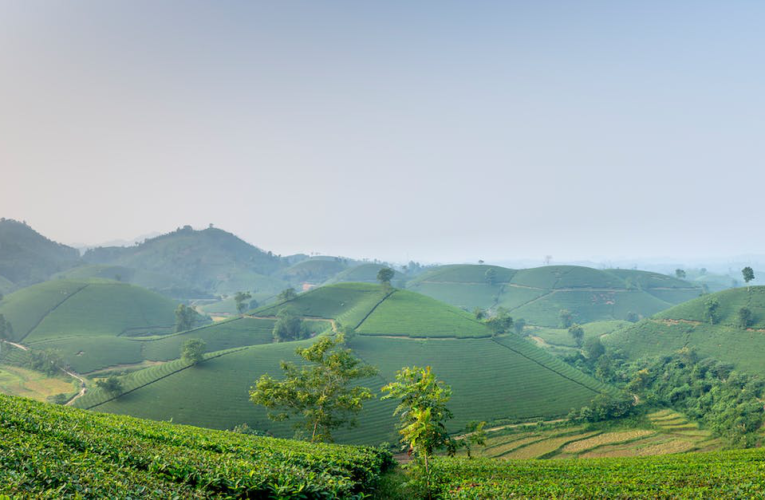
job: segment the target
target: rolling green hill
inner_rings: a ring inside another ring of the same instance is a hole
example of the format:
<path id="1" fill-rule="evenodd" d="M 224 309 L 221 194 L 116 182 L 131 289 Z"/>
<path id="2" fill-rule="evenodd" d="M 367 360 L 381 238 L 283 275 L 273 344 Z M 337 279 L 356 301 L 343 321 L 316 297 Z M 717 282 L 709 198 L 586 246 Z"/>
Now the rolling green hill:
<path id="1" fill-rule="evenodd" d="M 509 310 L 513 317 L 525 319 L 529 324 L 548 327 L 558 327 L 560 310 L 567 309 L 573 313 L 575 321 L 582 323 L 610 320 L 624 320 L 631 311 L 641 316 L 648 316 L 699 295 L 702 289 L 687 282 L 655 273 L 631 270 L 599 270 L 576 266 L 550 266 L 520 270 L 483 265 L 454 265 L 439 267 L 426 272 L 409 282 L 407 288 L 467 310 L 477 307 L 488 309 L 503 307 Z"/>
<path id="2" fill-rule="evenodd" d="M 611 348 L 623 350 L 632 359 L 671 353 L 685 347 L 695 348 L 701 355 L 733 364 L 740 370 L 754 374 L 765 375 L 765 287 L 731 289 L 697 298 L 664 311 L 629 328 L 618 331 L 604 338 L 604 343 Z M 753 313 L 752 321 L 749 327 L 743 329 L 738 323 L 738 312 L 743 306 Z M 707 303 L 712 300 L 719 304 L 715 324 L 711 324 L 705 312 Z"/>
<path id="3" fill-rule="evenodd" d="M 55 273 L 80 264 L 80 255 L 76 249 L 54 242 L 43 236 L 24 223 L 8 219 L 0 219 L 0 292 L 6 293 L 14 289 L 43 281 Z"/>
<path id="4" fill-rule="evenodd" d="M 377 273 L 386 265 L 380 264 L 367 263 L 349 268 L 339 273 L 327 281 L 326 284 L 330 284 L 346 282 L 377 283 Z M 405 278 L 405 276 L 396 270 L 392 282 L 395 286 Z"/>
<path id="5" fill-rule="evenodd" d="M 274 294 L 287 286 L 283 281 L 270 276 L 284 266 L 281 258 L 252 246 L 232 234 L 212 227 L 198 231 L 187 226 L 174 232 L 147 240 L 141 244 L 130 247 L 97 248 L 87 251 L 83 257 L 86 262 L 93 264 L 110 264 L 172 277 L 185 283 L 190 288 L 218 294 L 231 294 L 237 291 L 256 291 L 267 294 Z"/>
<path id="6" fill-rule="evenodd" d="M 315 257 L 304 260 L 278 272 L 278 277 L 285 281 L 295 284 L 301 284 L 306 283 L 315 285 L 319 285 L 325 282 L 339 273 L 347 269 L 349 265 L 347 259 L 331 257 Z"/>
<path id="7" fill-rule="evenodd" d="M 170 333 L 175 323 L 175 302 L 158 294 L 135 286 L 109 281 L 80 281 L 54 280 L 25 288 L 7 296 L 0 304 L 0 311 L 13 325 L 15 339 L 36 350 L 49 349 L 59 350 L 65 361 L 77 371 L 86 372 L 117 364 L 139 363 L 144 359 L 141 353 L 141 344 L 130 338 L 135 336 L 165 333 Z"/>
<path id="8" fill-rule="evenodd" d="M 376 391 L 393 378 L 394 372 L 404 366 L 428 365 L 454 388 L 453 407 L 456 417 L 453 424 L 455 432 L 470 420 L 525 419 L 554 417 L 567 414 L 571 408 L 583 406 L 606 387 L 528 342 L 513 335 L 494 338 L 486 327 L 458 309 L 412 292 L 399 290 L 390 292 L 378 285 L 358 283 L 341 283 L 308 292 L 287 303 L 257 309 L 247 321 L 267 321 L 283 307 L 290 307 L 300 315 L 326 319 L 322 326 L 327 329 L 333 320 L 358 330 L 348 344 L 363 360 L 379 368 L 381 374 L 363 383 Z M 313 341 L 241 345 L 226 351 L 210 352 L 206 361 L 196 366 L 186 366 L 176 361 L 135 372 L 126 380 L 127 394 L 115 399 L 95 390 L 77 402 L 78 406 L 103 411 L 224 429 L 243 423 L 284 437 L 293 435 L 288 422 L 274 423 L 267 419 L 264 409 L 254 406 L 248 399 L 248 388 L 263 373 L 280 374 L 279 360 L 295 360 L 294 348 Z M 365 406 L 359 427 L 338 432 L 338 439 L 344 442 L 377 444 L 382 441 L 395 441 L 393 402 L 375 400 Z M 147 344 L 143 351 L 150 353 L 152 348 Z M 174 346 L 166 348 L 168 355 L 174 351 Z M 156 342 L 171 342 L 170 338 Z M 221 347 L 235 347 L 231 343 Z"/>

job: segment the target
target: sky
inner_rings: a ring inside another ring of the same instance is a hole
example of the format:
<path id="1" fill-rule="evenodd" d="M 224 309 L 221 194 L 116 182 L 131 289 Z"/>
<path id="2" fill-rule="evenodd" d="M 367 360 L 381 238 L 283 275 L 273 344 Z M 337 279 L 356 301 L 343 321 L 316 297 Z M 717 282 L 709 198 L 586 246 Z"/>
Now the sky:
<path id="1" fill-rule="evenodd" d="M 213 224 L 276 254 L 309 252 L 400 261 L 442 262 L 553 257 L 557 260 L 672 257 L 689 258 L 765 253 L 765 232 L 757 230 L 762 208 L 759 192 L 765 184 L 764 2 L 648 1 L 346 1 L 0 0 L 0 216 L 24 220 L 46 236 L 61 242 L 93 244 L 171 230 L 187 224 L 200 228 Z"/>

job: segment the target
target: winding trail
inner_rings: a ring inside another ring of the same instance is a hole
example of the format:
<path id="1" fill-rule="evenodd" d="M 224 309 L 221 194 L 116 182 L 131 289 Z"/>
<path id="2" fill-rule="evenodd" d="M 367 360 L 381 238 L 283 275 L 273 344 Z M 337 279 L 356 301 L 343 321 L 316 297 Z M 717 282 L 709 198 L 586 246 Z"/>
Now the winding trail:
<path id="1" fill-rule="evenodd" d="M 65 368 L 60 368 L 60 370 L 68 375 L 73 378 L 77 379 L 80 383 L 80 389 L 77 395 L 76 395 L 65 404 L 65 406 L 71 406 L 75 401 L 81 397 L 87 392 L 87 388 L 85 380 L 82 376 L 72 371 Z M 30 351 L 29 348 L 21 344 L 9 341 L 3 341 L 6 343 L 21 350 L 26 351 Z"/>

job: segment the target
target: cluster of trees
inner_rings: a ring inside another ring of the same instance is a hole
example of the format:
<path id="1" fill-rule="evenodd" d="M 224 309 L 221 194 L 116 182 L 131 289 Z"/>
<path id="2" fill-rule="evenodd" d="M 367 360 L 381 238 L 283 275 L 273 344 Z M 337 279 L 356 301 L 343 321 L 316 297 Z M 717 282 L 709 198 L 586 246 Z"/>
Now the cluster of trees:
<path id="1" fill-rule="evenodd" d="M 301 317 L 290 307 L 285 307 L 278 312 L 277 319 L 273 329 L 273 337 L 276 342 L 284 342 L 304 339 L 310 337 L 310 332 Z"/>
<path id="2" fill-rule="evenodd" d="M 111 395 L 117 395 L 123 392 L 123 385 L 120 379 L 116 375 L 112 375 L 104 379 L 100 379 L 96 382 L 96 386 Z"/>
<path id="3" fill-rule="evenodd" d="M 204 355 L 206 351 L 206 343 L 200 339 L 188 339 L 182 344 L 181 351 L 181 358 L 184 362 L 195 365 L 204 360 Z"/>
<path id="4" fill-rule="evenodd" d="M 260 377 L 250 391 L 251 402 L 266 407 L 270 420 L 282 421 L 294 416 L 301 417 L 295 427 L 309 435 L 311 441 L 333 442 L 332 432 L 343 426 L 356 424 L 356 418 L 365 402 L 375 397 L 371 390 L 359 385 L 359 381 L 377 375 L 377 370 L 355 357 L 350 349 L 346 348 L 344 333 L 322 338 L 307 348 L 297 348 L 296 353 L 306 362 L 298 366 L 294 363 L 281 361 L 284 378 L 278 380 L 267 374 Z M 388 384 L 380 390 L 385 394 L 382 399 L 395 399 L 401 401 L 393 413 L 400 417 L 399 432 L 410 456 L 414 457 L 418 466 L 415 470 L 415 480 L 421 480 L 423 487 L 429 490 L 431 481 L 430 460 L 437 451 L 445 448 L 452 456 L 463 446 L 471 457 L 473 447 L 486 444 L 485 422 L 471 422 L 466 429 L 468 434 L 458 442 L 448 434 L 446 422 L 454 416 L 447 406 L 452 394 L 451 388 L 435 376 L 430 367 L 415 367 L 403 367 L 397 372 L 395 381 Z"/>
<path id="5" fill-rule="evenodd" d="M 30 369 L 44 373 L 48 375 L 55 375 L 64 369 L 65 365 L 60 355 L 57 351 L 48 349 L 48 350 L 30 350 L 27 365 Z"/>
<path id="6" fill-rule="evenodd" d="M 478 306 L 472 311 L 476 319 L 486 324 L 491 330 L 494 335 L 504 334 L 514 330 L 517 334 L 522 335 L 526 325 L 526 321 L 521 318 L 514 320 L 509 314 L 508 310 L 503 307 L 498 307 L 492 315 Z"/>
<path id="7" fill-rule="evenodd" d="M 253 300 L 254 301 L 247 302 L 252 298 L 252 294 L 250 292 L 246 292 L 238 291 L 234 296 L 234 300 L 236 305 L 237 313 L 242 314 L 249 308 L 251 309 L 257 307 L 257 301 Z"/>
<path id="8" fill-rule="evenodd" d="M 195 326 L 203 321 L 203 316 L 194 309 L 183 304 L 180 304 L 175 311 L 176 320 L 175 331 L 178 332 L 189 330 L 195 327 Z"/>

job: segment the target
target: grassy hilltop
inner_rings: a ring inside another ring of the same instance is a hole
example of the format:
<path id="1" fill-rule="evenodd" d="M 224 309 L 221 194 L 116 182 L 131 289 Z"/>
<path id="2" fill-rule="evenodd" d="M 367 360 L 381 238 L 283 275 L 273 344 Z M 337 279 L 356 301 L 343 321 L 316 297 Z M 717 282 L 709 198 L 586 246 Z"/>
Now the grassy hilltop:
<path id="1" fill-rule="evenodd" d="M 379 368 L 380 375 L 363 383 L 376 391 L 391 379 L 395 371 L 404 366 L 429 365 L 454 388 L 453 409 L 455 413 L 454 431 L 474 419 L 484 420 L 545 418 L 564 415 L 572 408 L 586 405 L 604 386 L 529 343 L 512 335 L 493 338 L 488 328 L 463 311 L 418 294 L 403 290 L 388 291 L 379 285 L 363 284 L 338 284 L 317 289 L 299 296 L 288 304 L 264 307 L 251 313 L 252 317 L 237 321 L 270 321 L 286 305 L 309 319 L 315 331 L 331 328 L 339 322 L 356 328 L 357 334 L 348 344 L 364 361 Z M 252 324 L 240 330 L 215 332 L 206 338 L 218 341 L 213 347 L 229 349 L 210 353 L 206 361 L 196 367 L 186 367 L 175 361 L 133 373 L 126 380 L 127 395 L 114 399 L 96 390 L 76 402 L 78 406 L 104 411 L 217 428 L 230 428 L 245 422 L 253 428 L 266 429 L 279 436 L 292 436 L 289 423 L 273 423 L 267 419 L 264 410 L 249 403 L 248 388 L 263 373 L 280 374 L 279 360 L 295 360 L 294 349 L 313 341 L 256 344 L 255 339 L 268 337 L 264 325 L 261 337 L 250 333 Z M 337 435 L 343 442 L 372 443 L 395 440 L 393 403 L 376 400 L 366 405 L 358 428 L 343 431 Z M 158 356 L 162 343 L 174 342 L 170 336 L 145 345 L 144 354 Z M 222 327 L 215 325 L 182 335 L 191 338 Z M 236 322 L 223 323 L 230 330 Z M 174 345 L 165 350 L 169 355 L 175 349 Z"/>
<path id="2" fill-rule="evenodd" d="M 409 282 L 406 288 L 468 310 L 478 307 L 486 309 L 501 307 L 508 309 L 513 317 L 525 319 L 529 324 L 547 327 L 557 327 L 561 309 L 572 311 L 576 322 L 587 323 L 596 321 L 625 320 L 630 312 L 646 317 L 668 308 L 675 304 L 697 297 L 702 289 L 690 283 L 660 274 L 633 270 L 600 270 L 576 266 L 549 266 L 520 270 L 484 265 L 452 265 L 439 267 L 424 273 Z"/>

